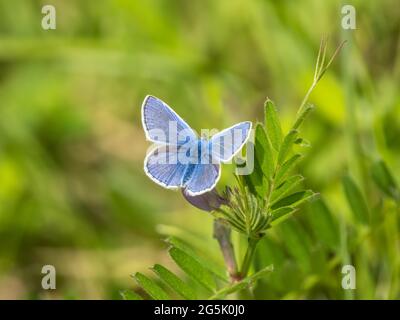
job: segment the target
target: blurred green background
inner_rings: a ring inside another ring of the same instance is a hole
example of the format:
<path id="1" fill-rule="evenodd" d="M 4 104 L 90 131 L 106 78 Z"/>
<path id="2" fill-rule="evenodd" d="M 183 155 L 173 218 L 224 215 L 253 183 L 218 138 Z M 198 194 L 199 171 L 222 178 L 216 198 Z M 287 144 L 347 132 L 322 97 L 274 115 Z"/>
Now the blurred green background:
<path id="1" fill-rule="evenodd" d="M 53 298 L 119 298 L 119 289 L 136 287 L 129 275 L 136 271 L 147 272 L 149 266 L 158 261 L 174 268 L 165 251 L 164 233 L 190 234 L 211 243 L 212 217 L 186 204 L 180 193 L 164 190 L 149 180 L 143 172 L 143 160 L 148 146 L 141 127 L 140 106 L 145 95 L 152 94 L 166 101 L 194 128 L 224 128 L 238 121 L 263 119 L 263 101 L 268 97 L 276 102 L 285 129 L 289 128 L 299 105 L 311 82 L 320 39 L 323 34 L 330 34 L 330 51 L 344 39 L 350 40 L 310 98 L 317 107 L 302 129 L 303 134 L 311 143 L 298 170 L 306 177 L 307 186 L 320 193 L 323 202 L 308 207 L 273 231 L 259 247 L 259 260 L 265 265 L 273 262 L 276 272 L 255 289 L 257 298 L 399 298 L 399 205 L 379 191 L 370 176 L 370 165 L 382 157 L 396 178 L 400 179 L 400 12 L 397 0 L 345 2 L 356 6 L 357 30 L 341 29 L 342 1 L 294 1 L 238 0 L 174 1 L 86 0 L 12 1 L 0 0 L 0 299 Z M 374 226 L 361 226 L 352 218 L 341 182 L 344 174 L 350 174 L 360 187 L 371 211 L 379 222 Z M 345 292 L 341 287 L 341 267 L 346 261 L 355 265 L 357 272 L 357 291 Z M 47 292 L 41 288 L 41 267 L 46 264 L 55 265 L 57 272 L 57 290 Z M 57 30 L 43 30 L 41 9 L 44 4 L 54 4 L 57 15 Z M 220 186 L 233 180 L 228 168 L 224 170 Z M 354 241 L 353 249 L 343 246 L 344 240 Z M 327 220 L 336 231 L 324 231 Z M 319 219 L 319 212 L 329 216 L 326 220 Z"/>

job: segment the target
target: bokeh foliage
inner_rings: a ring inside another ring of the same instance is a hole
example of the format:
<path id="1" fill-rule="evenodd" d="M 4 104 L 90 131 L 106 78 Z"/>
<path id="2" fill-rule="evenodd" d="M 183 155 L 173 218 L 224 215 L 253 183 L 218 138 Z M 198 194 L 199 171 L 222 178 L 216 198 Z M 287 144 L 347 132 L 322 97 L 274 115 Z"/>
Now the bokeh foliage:
<path id="1" fill-rule="evenodd" d="M 399 298 L 399 201 L 397 187 L 400 169 L 400 57 L 400 13 L 395 0 L 375 1 L 351 1 L 357 11 L 357 30 L 347 31 L 341 29 L 341 1 L 332 0 L 276 1 L 257 0 L 185 1 L 154 0 L 144 1 L 117 0 L 91 1 L 33 0 L 0 2 L 0 298 L 119 298 L 118 289 L 136 286 L 129 276 L 135 270 L 151 276 L 148 266 L 160 262 L 177 272 L 160 239 L 167 234 L 215 251 L 215 260 L 222 261 L 212 235 L 212 218 L 188 205 L 180 195 L 154 185 L 143 173 L 143 160 L 147 147 L 140 121 L 140 105 L 145 95 L 150 93 L 163 99 L 195 128 L 223 128 L 242 120 L 263 121 L 263 104 L 267 96 L 276 102 L 284 131 L 289 129 L 302 98 L 311 82 L 319 41 L 323 33 L 330 34 L 332 47 L 344 39 L 349 40 L 341 55 L 309 98 L 316 108 L 302 128 L 302 136 L 313 143 L 297 169 L 306 177 L 304 186 L 320 193 L 322 197 L 279 226 L 259 244 L 255 269 L 274 264 L 274 272 L 254 290 L 256 298 Z M 57 291 L 47 293 L 40 288 L 41 266 L 52 263 L 58 270 Z M 351 263 L 357 269 L 357 291 L 344 291 L 341 287 L 341 265 Z M 41 27 L 41 6 L 54 3 L 57 11 L 57 30 L 44 31 Z M 224 165 L 221 186 L 232 181 L 231 168 Z"/>

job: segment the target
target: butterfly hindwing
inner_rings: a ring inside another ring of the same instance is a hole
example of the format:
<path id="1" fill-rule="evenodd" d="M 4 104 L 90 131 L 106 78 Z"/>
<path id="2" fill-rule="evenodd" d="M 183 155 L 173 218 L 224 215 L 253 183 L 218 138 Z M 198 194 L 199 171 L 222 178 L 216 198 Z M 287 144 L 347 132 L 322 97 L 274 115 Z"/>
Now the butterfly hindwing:
<path id="1" fill-rule="evenodd" d="M 175 146 L 160 146 L 155 149 L 146 156 L 144 163 L 144 168 L 145 172 L 153 181 L 162 186 L 169 189 L 175 189 L 181 187 L 184 176 L 188 166 L 187 164 L 184 164 L 179 161 L 180 155 L 182 148 Z"/>
<path id="2" fill-rule="evenodd" d="M 216 185 L 220 177 L 221 171 L 220 164 L 211 164 L 213 163 L 205 164 L 200 163 L 195 165 L 192 173 L 189 180 L 184 184 L 185 192 L 192 196 L 199 195 L 209 191 L 213 189 Z"/>

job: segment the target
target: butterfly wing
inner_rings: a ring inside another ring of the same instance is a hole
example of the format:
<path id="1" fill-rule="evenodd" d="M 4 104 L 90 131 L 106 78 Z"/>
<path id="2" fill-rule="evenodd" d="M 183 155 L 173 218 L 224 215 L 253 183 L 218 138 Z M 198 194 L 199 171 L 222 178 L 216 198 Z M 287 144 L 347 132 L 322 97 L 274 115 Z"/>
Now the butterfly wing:
<path id="1" fill-rule="evenodd" d="M 194 168 L 188 181 L 184 184 L 185 192 L 190 196 L 195 196 L 200 195 L 209 191 L 213 189 L 216 185 L 220 177 L 221 173 L 221 169 L 219 164 L 203 164 L 199 163 L 194 165 Z"/>
<path id="2" fill-rule="evenodd" d="M 183 119 L 176 114 L 167 104 L 154 96 L 148 95 L 144 100 L 142 107 L 142 122 L 146 137 L 150 141 L 162 144 L 167 144 L 178 145 L 197 139 L 196 134 Z"/>
<path id="3" fill-rule="evenodd" d="M 232 159 L 235 154 L 237 154 L 247 141 L 250 135 L 252 123 L 248 121 L 239 123 L 216 134 L 210 139 L 212 154 L 214 158 L 222 162 L 228 162 Z"/>
<path id="4" fill-rule="evenodd" d="M 213 162 L 199 163 L 183 163 L 179 161 L 180 156 L 182 152 L 186 153 L 191 146 L 196 146 L 198 140 L 195 133 L 184 120 L 177 115 L 166 103 L 155 97 L 151 96 L 147 96 L 144 101 L 142 107 L 142 122 L 146 137 L 150 141 L 162 144 L 163 146 L 157 148 L 148 154 L 145 159 L 144 168 L 145 172 L 153 181 L 162 186 L 169 189 L 184 187 L 188 195 L 195 196 L 205 193 L 213 189 L 220 178 L 221 170 L 219 162 L 227 162 L 231 160 L 236 153 L 240 150 L 247 140 L 249 136 L 251 127 L 251 122 L 243 122 L 222 131 L 212 137 L 206 149 L 211 151 L 206 152 L 206 158 L 212 158 Z"/>
<path id="5" fill-rule="evenodd" d="M 144 164 L 144 170 L 148 177 L 156 183 L 168 189 L 175 189 L 181 187 L 184 176 L 188 166 L 179 161 L 182 152 L 186 152 L 186 149 L 179 146 L 161 146 L 156 148 L 145 157 Z"/>

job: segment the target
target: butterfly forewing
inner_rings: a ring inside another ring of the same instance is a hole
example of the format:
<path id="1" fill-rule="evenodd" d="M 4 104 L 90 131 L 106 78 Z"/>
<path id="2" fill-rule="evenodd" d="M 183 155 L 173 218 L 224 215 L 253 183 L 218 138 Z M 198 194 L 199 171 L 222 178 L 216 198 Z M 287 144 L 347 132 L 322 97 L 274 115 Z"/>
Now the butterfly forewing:
<path id="1" fill-rule="evenodd" d="M 249 137 L 251 129 L 251 122 L 242 122 L 237 124 L 214 135 L 210 140 L 211 144 L 212 154 L 214 158 L 222 162 L 229 162 L 233 157 L 243 146 L 246 142 Z"/>
<path id="2" fill-rule="evenodd" d="M 153 142 L 164 144 L 179 145 L 193 141 L 198 138 L 195 133 L 184 120 L 171 109 L 166 103 L 155 97 L 151 96 L 147 96 L 144 101 L 142 107 L 142 122 L 147 139 Z"/>

